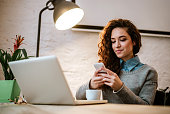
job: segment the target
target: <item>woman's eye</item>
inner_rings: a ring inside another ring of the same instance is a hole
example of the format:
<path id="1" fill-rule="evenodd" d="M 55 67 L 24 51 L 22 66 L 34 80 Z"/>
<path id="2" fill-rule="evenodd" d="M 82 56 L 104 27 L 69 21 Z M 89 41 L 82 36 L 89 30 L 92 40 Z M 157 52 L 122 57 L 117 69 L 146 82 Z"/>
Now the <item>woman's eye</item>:
<path id="1" fill-rule="evenodd" d="M 120 41 L 126 41 L 126 39 L 120 39 Z"/>
<path id="2" fill-rule="evenodd" d="M 110 42 L 115 43 L 117 41 L 112 41 Z"/>

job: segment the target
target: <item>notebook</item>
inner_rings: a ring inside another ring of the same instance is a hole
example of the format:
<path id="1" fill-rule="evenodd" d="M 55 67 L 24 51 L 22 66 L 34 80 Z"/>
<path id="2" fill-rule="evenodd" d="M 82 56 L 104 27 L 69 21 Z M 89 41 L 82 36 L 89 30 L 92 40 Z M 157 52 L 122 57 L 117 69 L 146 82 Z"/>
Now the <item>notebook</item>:
<path id="1" fill-rule="evenodd" d="M 86 100 L 75 100 L 70 89 L 66 79 L 62 70 L 60 66 L 60 64 L 56 56 L 43 56 L 45 57 L 40 57 L 22 60 L 17 61 L 9 62 L 9 65 L 16 79 L 27 102 L 33 104 L 59 104 L 68 105 L 87 104 L 107 103 L 107 100 L 90 100 L 92 101 Z"/>

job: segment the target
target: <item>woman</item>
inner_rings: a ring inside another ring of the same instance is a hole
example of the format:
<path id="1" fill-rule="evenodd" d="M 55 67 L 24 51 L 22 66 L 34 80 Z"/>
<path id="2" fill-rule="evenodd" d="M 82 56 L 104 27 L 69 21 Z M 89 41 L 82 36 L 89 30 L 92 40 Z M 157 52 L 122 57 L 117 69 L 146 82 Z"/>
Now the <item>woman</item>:
<path id="1" fill-rule="evenodd" d="M 105 67 L 98 70 L 94 73 L 94 75 L 89 82 L 84 85 L 82 85 L 79 89 L 76 94 L 76 98 L 79 99 L 86 99 L 85 96 L 85 90 L 88 89 L 102 89 L 103 93 L 103 99 L 108 100 L 109 103 L 130 104 L 153 104 L 156 92 L 157 84 L 157 77 L 158 77 L 157 73 L 155 69 L 146 64 L 141 63 L 137 55 L 135 55 L 139 52 L 141 45 L 141 36 L 139 32 L 133 23 L 128 20 L 124 19 L 116 19 L 108 22 L 108 23 L 100 34 L 100 38 L 101 40 L 98 45 L 99 49 L 98 53 L 99 59 L 98 63 L 99 62 L 100 62 L 104 63 Z M 107 73 L 100 73 L 101 70 L 103 70 Z"/>

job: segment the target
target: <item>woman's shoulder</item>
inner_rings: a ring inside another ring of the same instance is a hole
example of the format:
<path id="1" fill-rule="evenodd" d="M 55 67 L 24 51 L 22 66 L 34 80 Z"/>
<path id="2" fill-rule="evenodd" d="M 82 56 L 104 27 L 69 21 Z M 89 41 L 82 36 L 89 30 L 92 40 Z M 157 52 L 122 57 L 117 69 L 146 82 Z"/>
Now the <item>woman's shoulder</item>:
<path id="1" fill-rule="evenodd" d="M 148 80 L 155 80 L 156 81 L 158 77 L 158 74 L 155 68 L 147 64 L 144 64 L 142 68 L 141 67 L 141 72 L 140 69 L 138 73 L 142 74 L 147 77 Z"/>
<path id="2" fill-rule="evenodd" d="M 149 65 L 145 64 L 145 68 L 144 72 L 145 70 L 146 80 L 149 80 L 153 82 L 151 83 L 156 83 L 157 85 L 158 78 L 158 74 L 155 68 Z"/>
<path id="3" fill-rule="evenodd" d="M 143 66 L 143 70 L 150 71 L 157 72 L 155 68 L 147 64 L 144 64 Z"/>

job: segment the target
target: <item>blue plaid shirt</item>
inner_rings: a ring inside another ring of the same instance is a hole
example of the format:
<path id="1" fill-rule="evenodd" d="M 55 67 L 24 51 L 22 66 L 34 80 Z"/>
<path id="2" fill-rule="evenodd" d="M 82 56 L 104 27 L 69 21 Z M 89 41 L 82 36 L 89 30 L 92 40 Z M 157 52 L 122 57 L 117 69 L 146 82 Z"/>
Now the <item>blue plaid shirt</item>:
<path id="1" fill-rule="evenodd" d="M 130 59 L 125 62 L 121 59 L 120 60 L 120 64 L 122 68 L 121 70 L 124 71 L 134 71 L 138 69 L 145 64 L 141 63 L 138 56 L 136 56 Z"/>

